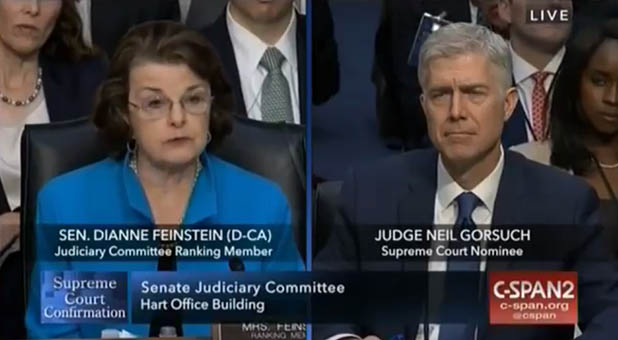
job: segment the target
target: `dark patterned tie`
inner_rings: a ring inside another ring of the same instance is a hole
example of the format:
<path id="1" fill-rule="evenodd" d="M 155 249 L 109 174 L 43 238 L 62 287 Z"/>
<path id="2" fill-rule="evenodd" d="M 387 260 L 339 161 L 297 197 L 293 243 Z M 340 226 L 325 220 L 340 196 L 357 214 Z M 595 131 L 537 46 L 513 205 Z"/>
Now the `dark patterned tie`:
<path id="1" fill-rule="evenodd" d="M 482 11 L 480 7 L 479 6 L 477 13 L 476 20 L 476 24 L 480 26 L 485 26 L 483 27 L 491 28 L 489 23 L 486 17 Z"/>
<path id="2" fill-rule="evenodd" d="M 473 340 L 478 315 L 476 309 L 480 303 L 478 299 L 479 283 L 479 260 L 478 256 L 468 255 L 469 256 L 460 256 L 448 260 L 444 289 L 444 299 L 440 309 L 444 319 L 457 319 L 458 323 L 449 323 L 441 324 L 439 334 L 439 340 Z M 472 214 L 475 208 L 481 204 L 480 200 L 473 192 L 464 192 L 455 199 L 458 207 L 458 213 L 456 221 L 453 227 L 455 235 L 459 235 L 460 231 L 466 229 L 473 230 L 477 228 L 472 218 Z M 458 241 L 449 243 L 449 248 L 470 247 L 476 243 L 470 242 Z M 465 307 L 465 310 L 453 308 L 454 306 Z M 468 317 L 468 321 L 463 320 Z"/>
<path id="3" fill-rule="evenodd" d="M 293 123 L 293 116 L 290 93 L 289 84 L 281 70 L 281 66 L 285 60 L 284 56 L 276 47 L 269 47 L 265 52 L 259 64 L 266 69 L 268 73 L 262 85 L 261 94 L 261 106 L 262 118 L 264 121 L 275 122 L 284 121 L 289 123 Z"/>

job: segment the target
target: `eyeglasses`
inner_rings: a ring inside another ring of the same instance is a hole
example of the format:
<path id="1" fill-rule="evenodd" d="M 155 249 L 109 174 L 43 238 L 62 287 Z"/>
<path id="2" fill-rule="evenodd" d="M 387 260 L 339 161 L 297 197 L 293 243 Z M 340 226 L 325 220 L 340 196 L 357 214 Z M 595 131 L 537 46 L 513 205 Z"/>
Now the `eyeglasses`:
<path id="1" fill-rule="evenodd" d="M 170 114 L 174 105 L 174 101 L 165 96 L 157 94 L 144 99 L 138 103 L 127 102 L 132 106 L 139 110 L 139 112 L 145 119 L 158 120 Z M 198 93 L 184 95 L 179 101 L 180 105 L 184 112 L 193 115 L 203 115 L 207 114 L 214 98 L 214 96 Z"/>

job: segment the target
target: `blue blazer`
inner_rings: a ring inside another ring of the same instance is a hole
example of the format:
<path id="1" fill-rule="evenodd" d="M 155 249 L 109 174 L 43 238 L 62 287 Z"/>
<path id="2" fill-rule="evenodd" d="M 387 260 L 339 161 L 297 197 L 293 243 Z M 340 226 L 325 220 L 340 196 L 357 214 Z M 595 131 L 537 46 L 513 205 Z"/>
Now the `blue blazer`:
<path id="1" fill-rule="evenodd" d="M 203 154 L 201 158 L 203 168 L 197 180 L 186 211 L 184 224 L 219 225 L 244 224 L 279 226 L 283 227 L 281 240 L 270 259 L 244 262 L 246 271 L 291 271 L 302 270 L 303 266 L 293 240 L 290 226 L 290 211 L 285 197 L 277 186 L 265 179 L 244 170 L 211 155 Z M 42 235 L 41 228 L 49 224 L 150 225 L 153 220 L 148 203 L 137 177 L 128 164 L 128 156 L 122 161 L 107 159 L 55 178 L 43 187 L 38 196 L 36 235 Z M 44 251 L 50 255 L 49 242 L 40 236 L 36 240 L 37 258 L 31 278 L 31 287 L 26 315 L 26 325 L 29 338 L 76 338 L 80 337 L 97 338 L 101 336 L 101 330 L 107 328 L 124 329 L 140 337 L 148 337 L 149 325 L 52 325 L 40 323 L 40 276 L 42 270 L 111 271 L 157 271 L 157 261 L 121 262 L 96 262 L 96 267 L 90 262 L 48 262 L 40 260 Z M 187 261 L 177 260 L 178 271 L 229 271 L 227 261 Z M 204 325 L 184 325 L 184 336 L 203 336 L 209 334 L 209 327 Z"/>
<path id="2" fill-rule="evenodd" d="M 577 235 L 558 235 L 534 257 L 544 261 L 535 268 L 521 261 L 508 263 L 488 260 L 487 271 L 506 270 L 540 270 L 577 271 L 579 283 L 579 322 L 584 334 L 581 339 L 615 339 L 618 329 L 618 273 L 614 263 L 604 250 L 598 216 L 598 200 L 593 189 L 580 179 L 565 172 L 536 163 L 514 152 L 506 151 L 504 167 L 496 198 L 492 220 L 492 226 L 522 225 L 527 226 L 543 225 L 576 226 Z M 354 169 L 344 181 L 341 197 L 343 218 L 346 223 L 332 230 L 329 241 L 314 262 L 313 269 L 338 270 L 389 270 L 393 271 L 426 270 L 428 263 L 405 261 L 373 263 L 363 260 L 363 253 L 375 252 L 375 244 L 358 242 L 370 237 L 364 225 L 432 225 L 434 220 L 434 207 L 436 191 L 438 153 L 434 150 L 426 149 L 395 156 L 374 164 Z M 506 327 L 479 325 L 479 339 L 502 340 L 553 339 L 573 339 L 573 326 Z M 411 306 L 410 324 L 397 326 L 378 320 L 361 328 L 315 329 L 314 335 L 324 338 L 336 333 L 362 333 L 373 334 L 388 340 L 395 334 L 407 333 L 410 339 L 415 338 L 422 313 L 422 301 L 416 306 Z M 553 262 L 547 261 L 547 249 L 551 249 L 550 255 Z M 598 259 L 609 259 L 605 263 Z"/>

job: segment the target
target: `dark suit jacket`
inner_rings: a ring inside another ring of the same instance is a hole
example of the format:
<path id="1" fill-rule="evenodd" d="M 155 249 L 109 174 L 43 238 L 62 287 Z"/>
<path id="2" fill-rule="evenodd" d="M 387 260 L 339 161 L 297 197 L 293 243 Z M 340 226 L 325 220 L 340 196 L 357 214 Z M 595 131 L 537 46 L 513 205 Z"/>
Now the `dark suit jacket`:
<path id="1" fill-rule="evenodd" d="M 508 148 L 512 146 L 528 142 L 528 138 L 526 118 L 525 112 L 522 105 L 519 100 L 513 113 L 509 119 L 505 124 L 504 129 L 502 135 L 502 143 L 505 148 Z"/>
<path id="2" fill-rule="evenodd" d="M 111 59 L 117 44 L 124 35 L 134 26 L 148 21 L 161 20 L 168 20 L 179 21 L 180 17 L 180 12 L 178 0 L 92 0 L 91 5 L 91 25 L 92 39 L 94 44 L 102 48 Z"/>
<path id="3" fill-rule="evenodd" d="M 235 100 L 235 112 L 243 116 L 247 116 L 245 102 L 243 97 L 239 73 L 233 47 L 227 26 L 226 13 L 225 9 L 214 23 L 203 30 L 204 35 L 209 39 L 216 49 L 222 62 L 228 81 L 232 87 Z M 306 99 L 306 26 L 305 17 L 297 13 L 297 21 L 296 38 L 298 69 L 299 89 L 299 99 L 301 122 L 303 125 L 306 120 L 306 107 L 305 103 Z"/>
<path id="4" fill-rule="evenodd" d="M 70 120 L 88 115 L 92 112 L 93 101 L 96 90 L 103 80 L 106 72 L 106 63 L 103 58 L 97 58 L 86 60 L 76 63 L 52 59 L 47 57 L 40 57 L 40 65 L 43 71 L 42 79 L 45 98 L 49 116 L 51 122 Z M 0 214 L 8 212 L 9 208 L 5 193 L 0 182 Z"/>
<path id="5" fill-rule="evenodd" d="M 547 251 L 541 263 L 505 262 L 488 261 L 486 270 L 539 270 L 578 271 L 579 289 L 579 321 L 584 334 L 581 339 L 615 339 L 618 332 L 618 277 L 614 262 L 588 261 L 592 259 L 609 258 L 603 251 L 600 226 L 598 222 L 598 200 L 594 191 L 579 178 L 529 160 L 518 154 L 507 151 L 495 203 L 492 226 L 517 225 L 533 226 L 537 225 L 574 226 L 577 235 L 557 235 L 552 244 L 538 251 Z M 438 153 L 428 148 L 396 156 L 373 165 L 355 169 L 344 181 L 341 197 L 343 219 L 347 222 L 333 229 L 329 242 L 314 262 L 314 270 L 388 270 L 391 263 L 371 263 L 363 258 L 372 244 L 364 242 L 367 225 L 433 225 L 437 179 L 436 172 Z M 512 327 L 483 325 L 479 338 L 493 340 L 572 339 L 574 328 L 557 326 L 534 327 Z M 371 324 L 365 324 L 362 328 L 329 330 L 331 334 L 315 332 L 318 340 L 338 332 L 358 332 L 377 335 L 386 340 L 393 336 L 393 329 L 387 329 L 384 322 L 376 320 Z M 401 326 L 412 331 L 410 335 L 414 338 L 422 311 L 414 310 L 410 316 L 411 324 Z M 410 268 L 405 261 L 397 261 L 390 269 Z M 552 261 L 547 261 L 547 253 L 552 255 Z M 415 263 L 426 269 L 426 263 Z"/>
<path id="6" fill-rule="evenodd" d="M 408 65 L 408 56 L 413 43 L 420 20 L 424 12 L 439 15 L 443 10 L 447 12 L 446 20 L 457 22 L 471 22 L 468 0 L 383 0 L 381 17 L 375 38 L 372 80 L 376 86 L 377 96 L 377 111 L 381 134 L 385 136 L 395 136 L 404 138 L 412 143 L 414 147 L 422 146 L 424 137 L 426 133 L 426 123 L 419 100 L 421 89 L 418 80 L 416 68 Z"/>
<path id="7" fill-rule="evenodd" d="M 337 46 L 335 36 L 333 19 L 328 0 L 312 0 L 311 4 L 312 14 L 312 104 L 317 105 L 321 104 L 327 101 L 339 91 L 340 83 L 340 73 Z"/>

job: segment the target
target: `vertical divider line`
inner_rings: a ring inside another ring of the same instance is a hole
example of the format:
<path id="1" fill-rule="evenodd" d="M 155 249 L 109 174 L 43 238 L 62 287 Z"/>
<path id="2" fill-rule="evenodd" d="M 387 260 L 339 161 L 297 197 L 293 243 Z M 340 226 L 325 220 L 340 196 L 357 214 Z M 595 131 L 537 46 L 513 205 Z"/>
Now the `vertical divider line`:
<path id="1" fill-rule="evenodd" d="M 312 271 L 312 222 L 313 213 L 312 168 L 312 13 L 312 5 L 311 0 L 306 0 L 306 79 L 306 110 L 307 114 L 306 121 L 306 181 L 306 233 L 306 271 Z M 311 323 L 306 323 L 306 336 L 308 340 L 312 340 L 312 330 Z M 310 296 L 307 313 L 311 317 L 311 298 Z"/>

